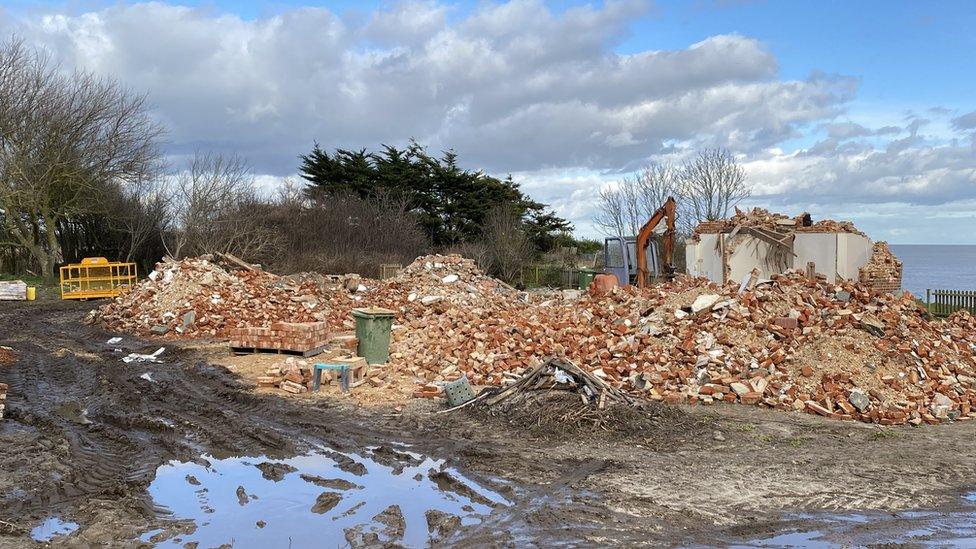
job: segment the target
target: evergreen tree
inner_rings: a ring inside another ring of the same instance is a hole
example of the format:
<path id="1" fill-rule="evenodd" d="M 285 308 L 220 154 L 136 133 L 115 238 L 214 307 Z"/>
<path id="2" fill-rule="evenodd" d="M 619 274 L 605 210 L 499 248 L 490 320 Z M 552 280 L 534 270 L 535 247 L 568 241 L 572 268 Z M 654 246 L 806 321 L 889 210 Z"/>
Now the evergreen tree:
<path id="1" fill-rule="evenodd" d="M 545 205 L 529 199 L 510 176 L 502 180 L 477 171 L 465 170 L 459 167 L 456 153 L 447 150 L 440 158 L 431 156 L 419 143 L 412 141 L 404 150 L 386 144 L 376 153 L 338 149 L 330 155 L 316 144 L 310 153 L 301 157 L 300 173 L 309 183 L 305 193 L 314 198 L 323 198 L 334 194 L 353 193 L 365 199 L 383 194 L 405 198 L 433 244 L 448 245 L 477 240 L 482 236 L 488 212 L 498 206 L 510 206 L 521 215 L 537 251 L 547 251 L 558 245 L 563 234 L 571 230 L 571 225 L 548 210 Z"/>

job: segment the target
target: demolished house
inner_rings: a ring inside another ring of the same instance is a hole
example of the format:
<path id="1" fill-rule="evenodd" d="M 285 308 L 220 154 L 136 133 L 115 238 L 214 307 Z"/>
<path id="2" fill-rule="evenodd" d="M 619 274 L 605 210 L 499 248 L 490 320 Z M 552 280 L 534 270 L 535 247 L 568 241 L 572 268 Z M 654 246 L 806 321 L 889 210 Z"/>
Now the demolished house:
<path id="1" fill-rule="evenodd" d="M 388 280 L 377 281 L 348 275 L 335 279 L 309 273 L 284 277 L 265 272 L 227 271 L 202 258 L 162 262 L 157 273 L 93 312 L 89 320 L 110 329 L 165 338 L 229 337 L 242 328 L 272 328 L 278 322 L 326 322 L 333 333 L 352 330 L 351 310 L 375 305 L 395 312 L 389 364 L 371 366 L 365 382 L 395 393 L 405 382 L 404 395 L 437 396 L 439 387 L 465 376 L 475 386 L 505 386 L 522 378 L 555 356 L 569 361 L 613 390 L 648 400 L 692 404 L 737 403 L 889 425 L 976 419 L 976 318 L 963 310 L 944 320 L 931 319 L 909 294 L 895 295 L 857 281 L 830 281 L 793 271 L 740 287 L 739 282 L 718 285 L 703 278 L 684 277 L 643 290 L 631 287 L 579 294 L 519 292 L 481 272 L 472 260 L 454 256 L 422 256 Z M 309 382 L 308 366 L 296 358 L 295 368 L 279 368 L 256 381 L 300 392 Z M 861 267 L 868 276 L 893 269 L 893 259 L 874 256 Z M 332 342 L 332 349 L 340 352 L 346 343 Z M 870 249 L 885 251 L 880 242 Z"/>
<path id="2" fill-rule="evenodd" d="M 896 292 L 901 288 L 902 265 L 891 253 L 885 242 L 874 243 L 851 223 L 828 220 L 813 222 L 809 214 L 790 217 L 756 208 L 748 212 L 737 211 L 731 218 L 700 223 L 686 244 L 686 263 L 689 274 L 719 283 L 738 282 L 748 278 L 755 268 L 764 277 L 796 270 L 823 275 L 831 284 L 841 280 L 861 282 L 879 291 Z"/>

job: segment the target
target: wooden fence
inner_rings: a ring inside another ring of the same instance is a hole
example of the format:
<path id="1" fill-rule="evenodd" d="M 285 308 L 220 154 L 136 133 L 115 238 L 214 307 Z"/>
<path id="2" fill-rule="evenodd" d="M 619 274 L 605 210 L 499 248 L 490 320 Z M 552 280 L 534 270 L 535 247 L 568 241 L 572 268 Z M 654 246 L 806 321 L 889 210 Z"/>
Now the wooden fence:
<path id="1" fill-rule="evenodd" d="M 937 316 L 947 316 L 959 310 L 966 309 L 971 313 L 976 314 L 976 291 L 947 290 L 939 289 L 926 289 L 926 306 L 930 313 Z"/>
<path id="2" fill-rule="evenodd" d="M 580 270 L 576 269 L 569 269 L 564 267 L 551 265 L 532 265 L 521 268 L 518 281 L 523 286 L 527 288 L 545 287 L 554 288 L 575 288 L 578 286 Z"/>

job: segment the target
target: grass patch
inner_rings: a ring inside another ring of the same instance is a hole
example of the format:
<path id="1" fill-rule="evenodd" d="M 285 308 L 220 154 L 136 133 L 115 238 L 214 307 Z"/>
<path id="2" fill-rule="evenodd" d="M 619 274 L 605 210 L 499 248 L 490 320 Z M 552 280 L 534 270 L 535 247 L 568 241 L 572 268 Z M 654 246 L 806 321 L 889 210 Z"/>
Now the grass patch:
<path id="1" fill-rule="evenodd" d="M 41 277 L 29 275 L 17 275 L 6 273 L 0 273 L 0 281 L 8 281 L 21 280 L 29 286 L 39 287 L 44 286 L 44 282 Z"/>

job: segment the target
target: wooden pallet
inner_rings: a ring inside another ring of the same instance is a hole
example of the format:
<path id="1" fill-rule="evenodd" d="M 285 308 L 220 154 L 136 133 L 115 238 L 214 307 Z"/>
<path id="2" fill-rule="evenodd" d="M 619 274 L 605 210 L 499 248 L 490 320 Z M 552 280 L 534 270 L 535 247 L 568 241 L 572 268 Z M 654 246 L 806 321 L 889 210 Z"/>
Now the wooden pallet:
<path id="1" fill-rule="evenodd" d="M 231 346 L 232 353 L 236 355 L 255 354 L 275 354 L 295 356 L 299 356 L 307 358 L 320 354 L 328 349 L 328 345 L 326 345 L 303 351 L 288 349 L 259 348 L 251 347 L 237 347 Z"/>

